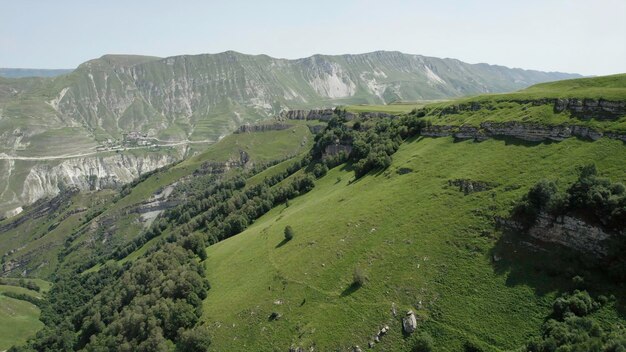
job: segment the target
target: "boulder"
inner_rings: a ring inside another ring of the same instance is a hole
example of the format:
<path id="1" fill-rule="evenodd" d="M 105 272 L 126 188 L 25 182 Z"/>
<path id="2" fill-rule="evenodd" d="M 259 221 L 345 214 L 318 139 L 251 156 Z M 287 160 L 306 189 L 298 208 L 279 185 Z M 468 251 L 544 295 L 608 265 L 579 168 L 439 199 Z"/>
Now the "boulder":
<path id="1" fill-rule="evenodd" d="M 414 312 L 411 310 L 409 310 L 403 319 L 403 329 L 407 334 L 411 334 L 412 333 L 416 330 L 417 326 L 417 321 Z"/>

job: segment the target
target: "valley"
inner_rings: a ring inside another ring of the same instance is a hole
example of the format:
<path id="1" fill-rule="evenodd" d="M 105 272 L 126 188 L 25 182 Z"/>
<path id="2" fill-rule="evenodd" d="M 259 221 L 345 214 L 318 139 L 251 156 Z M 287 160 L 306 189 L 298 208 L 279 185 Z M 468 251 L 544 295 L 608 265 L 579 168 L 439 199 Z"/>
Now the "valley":
<path id="1" fill-rule="evenodd" d="M 36 307 L 24 300 L 11 301 L 32 330 L 41 329 L 37 336 L 26 333 L 9 316 L 0 318 L 0 329 L 13 327 L 21 332 L 0 345 L 21 344 L 13 351 L 55 350 L 228 351 L 412 351 L 427 345 L 435 351 L 548 351 L 550 346 L 582 350 L 617 351 L 624 345 L 625 301 L 623 249 L 625 242 L 626 74 L 539 84 L 510 93 L 457 98 L 430 96 L 441 101 L 382 105 L 342 104 L 333 110 L 294 111 L 257 118 L 262 121 L 230 129 L 236 132 L 208 143 L 192 133 L 185 140 L 201 142 L 190 152 L 166 142 L 159 146 L 124 145 L 124 153 L 110 150 L 96 156 L 104 160 L 95 170 L 126 161 L 137 171 L 121 182 L 102 183 L 114 172 L 106 171 L 82 186 L 65 188 L 55 196 L 34 201 L 19 214 L 0 222 L 0 249 L 3 277 L 41 279 L 54 282 Z M 53 160 L 4 160 L 12 174 L 28 173 L 19 163 Z M 332 96 L 350 91 L 350 85 L 339 89 L 318 83 L 314 86 Z M 131 61 L 154 66 L 158 59 L 142 57 Z M 154 158 L 152 164 L 141 168 L 143 158 Z M 71 160 L 85 158 L 86 165 L 91 155 L 73 155 Z"/>

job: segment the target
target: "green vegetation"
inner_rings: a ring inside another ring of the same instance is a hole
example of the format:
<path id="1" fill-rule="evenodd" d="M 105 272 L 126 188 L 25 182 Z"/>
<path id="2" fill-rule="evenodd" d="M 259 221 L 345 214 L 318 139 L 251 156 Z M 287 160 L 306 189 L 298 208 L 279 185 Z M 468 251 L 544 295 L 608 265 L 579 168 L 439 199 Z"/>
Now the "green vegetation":
<path id="1" fill-rule="evenodd" d="M 555 300 L 551 317 L 542 327 L 542 336 L 531 340 L 527 345 L 525 351 L 532 352 L 575 351 L 585 351 L 618 352 L 626 349 L 626 329 L 619 324 L 603 324 L 594 313 L 602 306 L 601 302 L 595 300 L 585 291 L 575 291 L 571 294 L 564 294 Z M 598 299 L 606 304 L 608 300 L 604 297 Z"/>
<path id="2" fill-rule="evenodd" d="M 415 352 L 431 352 L 435 350 L 434 348 L 434 344 L 433 339 L 428 333 L 424 332 L 420 333 L 416 340 L 415 344 L 412 351 Z"/>
<path id="3" fill-rule="evenodd" d="M 43 323 L 39 321 L 40 310 L 37 306 L 31 303 L 26 300 L 15 298 L 21 295 L 28 295 L 31 297 L 40 297 L 37 293 L 21 287 L 0 285 L 0 350 L 5 350 L 13 345 L 25 343 L 28 338 L 33 337 L 36 332 L 43 327 Z"/>
<path id="4" fill-rule="evenodd" d="M 524 90 L 512 93 L 483 95 L 465 98 L 439 103 L 428 104 L 421 108 L 415 109 L 409 114 L 422 117 L 428 120 L 434 125 L 444 125 L 459 126 L 463 125 L 479 127 L 483 122 L 511 122 L 534 123 L 542 125 L 560 125 L 565 124 L 589 127 L 602 131 L 613 131 L 622 132 L 626 131 L 626 114 L 618 115 L 607 118 L 594 118 L 594 113 L 587 117 L 582 117 L 567 109 L 562 111 L 555 108 L 554 99 L 577 99 L 583 102 L 589 99 L 601 99 L 619 102 L 626 101 L 626 74 L 611 76 L 570 80 L 539 84 Z"/>
<path id="5" fill-rule="evenodd" d="M 346 350 L 378 338 L 377 349 L 392 351 L 487 351 L 524 350 L 535 351 L 578 350 L 619 351 L 623 344 L 623 298 L 626 294 L 619 272 L 622 249 L 617 244 L 604 262 L 553 244 L 538 243 L 522 233 L 512 233 L 496 228 L 495 219 L 511 219 L 511 214 L 531 220 L 541 212 L 575 215 L 614 234 L 623 229 L 626 149 L 622 141 L 607 138 L 591 141 L 569 138 L 557 143 L 527 143 L 511 140 L 455 141 L 453 137 L 427 138 L 419 135 L 435 119 L 418 111 L 395 118 L 358 118 L 347 123 L 339 116 L 329 121 L 326 129 L 313 138 L 305 124 L 297 121 L 287 130 L 235 134 L 192 158 L 150 174 L 117 192 L 70 195 L 68 203 L 39 218 L 27 220 L 0 238 L 5 261 L 25 257 L 25 271 L 55 281 L 43 300 L 37 300 L 35 290 L 19 297 L 39 304 L 45 328 L 18 351 L 69 350 L 126 351 L 281 350 L 291 347 L 320 350 Z M 403 334 L 402 319 L 408 310 L 416 312 L 417 332 Z M 163 200 L 159 214 L 148 221 L 141 213 Z M 43 253 L 49 248 L 48 262 L 32 259 L 24 253 Z M 27 245 L 29 252 L 9 250 Z M 25 236 L 16 235 L 24 229 L 34 229 Z M 17 286 L 0 286 L 15 290 L 26 290 Z"/>
<path id="6" fill-rule="evenodd" d="M 314 344 L 321 350 L 367 343 L 364 339 L 384 323 L 390 323 L 391 332 L 382 342 L 388 350 L 411 350 L 413 339 L 402 340 L 400 323 L 389 313 L 394 304 L 400 314 L 421 302 L 419 330 L 429 332 L 440 350 L 460 351 L 465 344 L 479 346 L 485 351 L 514 349 L 524 345 L 528 337 L 538 333 L 551 304 L 560 290 L 570 284 L 571 275 L 562 278 L 546 275 L 543 265 L 568 267 L 569 263 L 546 257 L 547 263 L 531 260 L 520 247 L 496 247 L 499 235 L 493 228 L 492 216 L 507 216 L 515 204 L 531 186 L 543 178 L 556 178 L 568 183 L 576 181 L 575 166 L 595 162 L 603 174 L 615 180 L 626 180 L 626 173 L 618 161 L 626 157 L 622 142 L 604 139 L 592 143 L 571 139 L 559 143 L 528 146 L 493 140 L 475 143 L 469 141 L 453 143 L 451 138 L 417 138 L 401 144 L 387 170 L 377 174 L 369 174 L 355 181 L 350 168 L 335 167 L 317 181 L 312 191 L 291 201 L 289 207 L 276 207 L 240 234 L 207 248 L 207 276 L 213 287 L 204 303 L 206 324 L 220 323 L 221 327 L 213 330 L 212 347 L 218 350 L 244 345 L 259 350 L 269 349 L 280 341 L 305 347 Z M 491 190 L 467 195 L 447 186 L 447 180 L 459 178 L 479 180 L 500 185 Z M 370 281 L 360 290 L 346 290 L 353 282 L 353 270 L 357 265 L 367 271 Z M 282 310 L 291 311 L 270 325 L 266 318 L 274 309 L 277 298 L 283 301 Z M 275 247 L 282 239 L 288 224 L 298 233 L 288 247 Z M 491 252 L 495 246 L 502 260 L 494 265 Z M 395 171 L 401 168 L 415 170 L 402 174 Z M 292 327 L 299 327 L 299 332 L 290 332 Z"/>
<path id="7" fill-rule="evenodd" d="M 434 101 L 423 101 L 425 102 L 405 103 L 398 103 L 396 102 L 385 105 L 349 105 L 345 106 L 345 110 L 349 112 L 355 113 L 372 112 L 380 112 L 390 114 L 404 114 L 408 113 L 413 110 L 421 108 L 428 104 Z"/>
<path id="8" fill-rule="evenodd" d="M 286 241 L 288 241 L 292 240 L 294 236 L 294 232 L 291 226 L 287 225 L 284 230 L 284 236 Z"/>

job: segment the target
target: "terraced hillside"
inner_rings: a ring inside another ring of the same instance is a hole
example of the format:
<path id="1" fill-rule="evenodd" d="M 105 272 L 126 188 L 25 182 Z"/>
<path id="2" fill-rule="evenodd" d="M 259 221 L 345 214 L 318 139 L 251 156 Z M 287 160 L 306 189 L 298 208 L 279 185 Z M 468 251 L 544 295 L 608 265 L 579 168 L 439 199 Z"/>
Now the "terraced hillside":
<path id="1" fill-rule="evenodd" d="M 546 351 L 555 346 L 575 346 L 580 350 L 614 351 L 625 347 L 624 270 L 626 183 L 623 101 L 624 75 L 540 85 L 511 95 L 494 95 L 408 108 L 403 114 L 394 107 L 384 115 L 366 112 L 364 106 L 331 112 L 322 122 L 314 118 L 327 112 L 290 114 L 300 119 L 275 121 L 265 126 L 244 128 L 195 157 L 149 175 L 118 191 L 92 193 L 82 201 L 96 203 L 75 222 L 70 214 L 85 194 L 72 195 L 72 204 L 46 217 L 29 217 L 37 208 L 25 210 L 23 223 L 0 222 L 3 256 L 5 275 L 43 277 L 55 280 L 41 314 L 46 326 L 23 350 L 156 350 L 363 351 L 368 349 L 384 351 L 438 350 L 447 351 Z M 40 255 L 28 256 L 25 248 L 51 249 L 56 261 L 39 261 Z M 25 228 L 33 235 L 23 239 Z"/>
<path id="2" fill-rule="evenodd" d="M 483 64 L 471 65 L 456 60 L 435 58 L 391 52 L 379 52 L 357 55 L 326 56 L 321 55 L 295 60 L 276 59 L 263 55 L 254 56 L 232 52 L 163 58 L 126 55 L 108 55 L 84 63 L 70 73 L 53 78 L 30 77 L 18 79 L 0 78 L 0 175 L 5 176 L 0 183 L 0 214 L 13 210 L 47 196 L 59 194 L 59 185 L 101 189 L 130 181 L 128 175 L 136 176 L 187 156 L 194 147 L 203 147 L 234 131 L 239 125 L 277 115 L 283 110 L 298 108 L 319 108 L 351 103 L 386 103 L 398 100 L 440 99 L 480 93 L 512 91 L 539 82 L 576 77 L 577 75 L 521 70 Z M 175 148 L 169 159 L 155 161 L 154 148 Z M 115 158 L 104 158 L 108 151 L 122 155 Z"/>

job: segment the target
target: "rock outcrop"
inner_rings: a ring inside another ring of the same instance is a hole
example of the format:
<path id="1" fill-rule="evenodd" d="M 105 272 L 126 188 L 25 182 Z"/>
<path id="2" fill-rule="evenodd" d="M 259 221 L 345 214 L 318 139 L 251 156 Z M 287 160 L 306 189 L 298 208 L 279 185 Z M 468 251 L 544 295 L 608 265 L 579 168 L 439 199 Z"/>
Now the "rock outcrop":
<path id="1" fill-rule="evenodd" d="M 335 109 L 314 109 L 312 110 L 289 110 L 281 112 L 280 117 L 284 119 L 291 120 L 313 120 L 328 121 L 335 116 Z"/>
<path id="2" fill-rule="evenodd" d="M 414 312 L 410 309 L 406 314 L 402 321 L 403 327 L 403 329 L 405 333 L 410 334 L 414 332 L 417 328 L 417 321 Z"/>
<path id="3" fill-rule="evenodd" d="M 351 154 L 352 149 L 352 145 L 342 144 L 332 144 L 327 146 L 326 147 L 322 157 L 324 158 L 331 157 L 343 152 L 347 155 Z"/>
<path id="4" fill-rule="evenodd" d="M 533 106 L 548 105 L 552 105 L 554 112 L 559 113 L 568 111 L 574 116 L 581 119 L 586 120 L 594 118 L 600 120 L 615 120 L 626 115 L 626 101 L 613 101 L 602 99 L 555 98 L 547 99 L 540 99 L 524 100 L 514 99 L 507 101 L 512 103 L 525 104 L 532 104 Z M 445 115 L 456 114 L 468 111 L 477 111 L 483 109 L 490 110 L 494 109 L 492 102 L 473 102 L 446 106 L 439 111 L 439 115 Z"/>
<path id="5" fill-rule="evenodd" d="M 444 125 L 432 125 L 424 128 L 420 134 L 424 136 L 435 137 L 452 136 L 460 140 L 472 139 L 476 141 L 482 141 L 490 138 L 505 137 L 509 137 L 532 142 L 551 141 L 561 141 L 567 138 L 574 137 L 590 140 L 596 140 L 603 137 L 620 140 L 626 142 L 626 134 L 614 132 L 602 132 L 588 127 L 576 125 L 546 125 L 535 123 L 528 123 L 512 121 L 510 122 L 483 122 L 478 127 L 465 125 L 460 126 Z"/>
<path id="6" fill-rule="evenodd" d="M 165 166 L 179 160 L 182 156 L 155 153 L 143 156 L 131 154 L 117 154 L 100 157 L 83 157 L 64 160 L 57 164 L 39 164 L 31 168 L 24 181 L 22 192 L 20 198 L 27 204 L 32 203 L 38 199 L 59 194 L 61 187 L 75 187 L 81 190 L 96 190 L 118 186 L 132 181 L 143 174 Z"/>
<path id="7" fill-rule="evenodd" d="M 561 112 L 566 110 L 570 111 L 572 115 L 582 119 L 589 119 L 594 118 L 600 120 L 615 120 L 618 118 L 626 115 L 626 101 L 612 101 L 601 99 L 581 99 L 571 98 L 569 99 L 556 99 L 553 103 L 555 112 Z"/>
<path id="8" fill-rule="evenodd" d="M 556 243 L 575 250 L 600 257 L 605 256 L 608 252 L 610 235 L 600 228 L 587 223 L 580 219 L 570 216 L 565 215 L 556 217 L 546 213 L 540 213 L 537 218 L 536 222 L 528 231 L 529 235 L 544 242 Z"/>
<path id="9" fill-rule="evenodd" d="M 280 123 L 276 123 L 260 124 L 249 124 L 241 125 L 235 133 L 241 133 L 260 132 L 280 130 L 289 129 L 290 125 L 284 123 Z"/>

